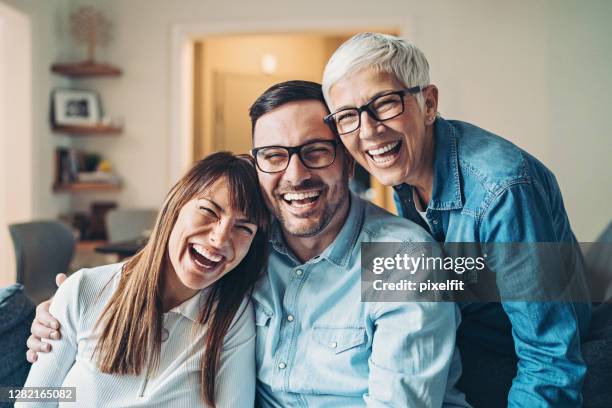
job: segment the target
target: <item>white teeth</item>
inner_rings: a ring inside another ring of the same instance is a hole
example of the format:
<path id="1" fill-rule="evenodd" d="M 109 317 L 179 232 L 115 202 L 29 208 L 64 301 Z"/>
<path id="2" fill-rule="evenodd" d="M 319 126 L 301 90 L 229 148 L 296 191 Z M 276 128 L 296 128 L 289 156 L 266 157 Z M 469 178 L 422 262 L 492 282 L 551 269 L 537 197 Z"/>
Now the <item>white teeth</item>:
<path id="1" fill-rule="evenodd" d="M 392 161 L 393 159 L 393 157 L 389 157 L 385 156 L 383 157 L 375 156 L 371 158 L 373 159 L 375 163 L 380 164 Z"/>
<path id="2" fill-rule="evenodd" d="M 192 246 L 194 250 L 200 254 L 201 255 L 214 262 L 219 262 L 223 258 L 221 255 L 215 254 L 212 253 L 205 248 L 200 245 L 196 244 L 193 244 Z"/>
<path id="3" fill-rule="evenodd" d="M 380 148 L 366 151 L 373 156 L 382 154 L 391 150 L 395 148 L 399 144 L 399 140 L 395 142 L 391 143 Z"/>
<path id="4" fill-rule="evenodd" d="M 308 198 L 314 198 L 319 196 L 320 195 L 320 191 L 310 191 L 312 192 L 294 193 L 287 193 L 283 195 L 283 198 L 288 201 L 298 200 L 302 200 Z"/>

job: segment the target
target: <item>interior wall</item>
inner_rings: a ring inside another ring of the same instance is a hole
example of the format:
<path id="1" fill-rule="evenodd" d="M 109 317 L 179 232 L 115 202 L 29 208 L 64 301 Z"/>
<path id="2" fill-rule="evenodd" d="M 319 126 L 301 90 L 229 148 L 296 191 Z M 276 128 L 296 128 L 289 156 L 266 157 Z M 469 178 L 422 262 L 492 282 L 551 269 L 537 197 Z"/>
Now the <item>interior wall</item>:
<path id="1" fill-rule="evenodd" d="M 115 40 L 104 55 L 125 70 L 120 80 L 98 80 L 107 109 L 125 119 L 126 133 L 112 142 L 100 141 L 100 146 L 126 180 L 126 189 L 118 195 L 119 203 L 128 206 L 158 206 L 171 180 L 169 149 L 170 134 L 171 34 L 174 27 L 201 24 L 226 24 L 238 27 L 254 21 L 266 22 L 265 30 L 274 31 L 274 22 L 307 21 L 310 26 L 333 26 L 354 19 L 361 22 L 388 18 L 406 21 L 399 29 L 426 53 L 430 62 L 432 79 L 440 88 L 441 110 L 445 117 L 467 120 L 498 133 L 530 151 L 557 173 L 574 230 L 580 240 L 592 240 L 612 215 L 612 192 L 609 185 L 610 166 L 606 154 L 611 150 L 609 138 L 602 137 L 612 131 L 612 116 L 608 114 L 612 89 L 609 74 L 612 58 L 609 40 L 612 36 L 612 2 L 601 0 L 579 3 L 569 0 L 494 2 L 483 0 L 448 1 L 382 0 L 378 2 L 329 1 L 289 2 L 274 0 L 264 2 L 184 0 L 179 3 L 157 0 L 106 0 L 97 3 L 109 11 L 115 30 Z"/>
<path id="2" fill-rule="evenodd" d="M 54 218 L 56 214 L 68 207 L 68 201 L 52 195 L 50 190 L 52 154 L 54 141 L 48 129 L 48 100 L 49 90 L 57 81 L 49 71 L 50 62 L 55 58 L 57 49 L 54 43 L 56 36 L 55 11 L 63 2 L 52 4 L 26 1 L 0 1 L 0 82 L 0 287 L 15 281 L 14 249 L 8 232 L 8 224 L 27 221 L 38 218 Z"/>

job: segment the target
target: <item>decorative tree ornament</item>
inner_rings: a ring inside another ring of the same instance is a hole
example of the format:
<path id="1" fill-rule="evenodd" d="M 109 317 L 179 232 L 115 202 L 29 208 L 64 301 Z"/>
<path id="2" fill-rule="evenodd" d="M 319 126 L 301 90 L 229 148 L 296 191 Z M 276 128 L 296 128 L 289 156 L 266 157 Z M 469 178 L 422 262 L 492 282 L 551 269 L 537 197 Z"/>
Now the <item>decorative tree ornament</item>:
<path id="1" fill-rule="evenodd" d="M 71 33 L 75 40 L 86 45 L 87 49 L 87 58 L 86 62 L 92 64 L 95 62 L 95 50 L 97 45 L 107 45 L 110 41 L 111 37 L 110 33 L 111 23 L 100 9 L 92 6 L 82 6 L 72 13 L 70 17 Z"/>

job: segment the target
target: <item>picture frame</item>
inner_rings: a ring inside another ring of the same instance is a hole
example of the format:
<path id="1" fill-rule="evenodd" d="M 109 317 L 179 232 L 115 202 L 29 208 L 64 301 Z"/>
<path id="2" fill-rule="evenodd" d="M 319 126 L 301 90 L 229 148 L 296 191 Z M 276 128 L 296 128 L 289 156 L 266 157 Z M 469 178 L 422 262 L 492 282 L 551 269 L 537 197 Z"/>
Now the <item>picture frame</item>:
<path id="1" fill-rule="evenodd" d="M 54 127 L 63 126 L 97 126 L 102 120 L 103 113 L 99 94 L 93 90 L 77 89 L 57 88 L 52 91 L 51 104 L 51 122 Z"/>

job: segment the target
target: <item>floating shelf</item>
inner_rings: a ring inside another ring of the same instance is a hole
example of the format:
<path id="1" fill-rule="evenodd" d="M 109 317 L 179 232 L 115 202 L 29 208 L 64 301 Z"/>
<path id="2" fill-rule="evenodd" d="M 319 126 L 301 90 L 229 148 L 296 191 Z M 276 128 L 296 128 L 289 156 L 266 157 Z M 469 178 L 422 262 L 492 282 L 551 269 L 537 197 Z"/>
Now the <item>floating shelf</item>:
<path id="1" fill-rule="evenodd" d="M 69 134 L 75 136 L 107 135 L 117 135 L 121 133 L 123 129 L 122 127 L 110 126 L 99 124 L 101 125 L 87 126 L 53 126 L 53 132 L 56 133 Z"/>
<path id="2" fill-rule="evenodd" d="M 57 63 L 52 65 L 51 70 L 54 73 L 70 77 L 85 77 L 108 76 L 121 76 L 122 70 L 112 65 L 92 62 L 82 62 L 80 63 Z"/>
<path id="3" fill-rule="evenodd" d="M 72 183 L 70 184 L 56 184 L 52 187 L 54 192 L 71 192 L 94 191 L 121 191 L 121 186 L 117 184 L 103 183 Z"/>
<path id="4" fill-rule="evenodd" d="M 76 248 L 77 250 L 86 251 L 94 251 L 97 247 L 107 245 L 109 241 L 103 240 L 80 240 L 76 242 Z"/>

